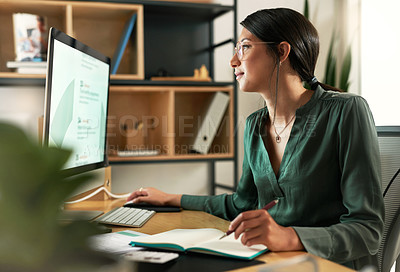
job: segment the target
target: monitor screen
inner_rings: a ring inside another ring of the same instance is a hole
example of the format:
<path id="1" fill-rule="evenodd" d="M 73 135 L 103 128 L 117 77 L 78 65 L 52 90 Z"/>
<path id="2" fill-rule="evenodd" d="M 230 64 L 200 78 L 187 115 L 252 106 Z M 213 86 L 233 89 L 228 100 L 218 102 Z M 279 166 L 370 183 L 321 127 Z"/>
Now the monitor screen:
<path id="1" fill-rule="evenodd" d="M 71 150 L 72 154 L 65 165 L 65 171 L 72 175 L 107 166 L 106 141 L 106 133 L 109 87 L 110 59 L 86 45 L 56 29 L 51 27 L 49 34 L 48 63 L 46 82 L 45 111 L 44 124 L 44 145 Z"/>

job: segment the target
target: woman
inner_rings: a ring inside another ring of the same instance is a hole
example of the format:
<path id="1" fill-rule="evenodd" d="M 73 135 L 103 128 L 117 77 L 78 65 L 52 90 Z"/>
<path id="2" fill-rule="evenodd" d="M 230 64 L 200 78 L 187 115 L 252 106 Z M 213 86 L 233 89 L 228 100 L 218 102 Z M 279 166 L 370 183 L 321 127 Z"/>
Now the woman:
<path id="1" fill-rule="evenodd" d="M 311 253 L 357 269 L 367 264 L 374 264 L 374 255 L 378 250 L 383 228 L 384 209 L 380 183 L 380 166 L 377 139 L 373 118 L 365 100 L 355 95 L 329 91 L 335 89 L 319 83 L 314 74 L 319 48 L 318 32 L 305 17 L 293 10 L 281 8 L 261 10 L 249 15 L 241 24 L 243 28 L 231 63 L 241 90 L 245 92 L 259 92 L 265 101 L 266 107 L 255 112 L 247 118 L 244 135 L 244 150 L 243 173 L 236 192 L 230 195 L 206 196 L 196 196 L 167 194 L 153 188 L 146 188 L 133 192 L 128 199 L 137 202 L 144 201 L 160 205 L 176 205 L 187 209 L 202 210 L 232 221 L 229 230 L 235 230 L 234 235 L 246 245 L 263 244 L 273 251 L 305 250 Z M 279 203 L 267 211 L 260 208 L 277 198 Z M 303 88 L 303 82 L 309 83 L 310 89 Z"/>

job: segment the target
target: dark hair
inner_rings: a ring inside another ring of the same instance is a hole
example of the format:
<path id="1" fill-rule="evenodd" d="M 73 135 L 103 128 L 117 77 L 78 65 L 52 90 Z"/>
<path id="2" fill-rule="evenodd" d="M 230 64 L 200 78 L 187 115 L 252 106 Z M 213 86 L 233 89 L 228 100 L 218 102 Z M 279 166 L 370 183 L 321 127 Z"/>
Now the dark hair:
<path id="1" fill-rule="evenodd" d="M 284 41 L 288 42 L 291 46 L 291 50 L 289 54 L 289 59 L 292 67 L 298 74 L 302 81 L 305 81 L 314 91 L 318 85 L 325 89 L 341 91 L 334 87 L 318 82 L 315 77 L 314 72 L 319 52 L 319 39 L 317 30 L 308 19 L 298 12 L 287 8 L 277 8 L 275 9 L 265 9 L 257 11 L 247 16 L 240 24 L 261 40 L 267 42 L 274 42 L 275 44 L 267 45 L 272 52 L 278 57 L 279 53 L 276 45 Z"/>

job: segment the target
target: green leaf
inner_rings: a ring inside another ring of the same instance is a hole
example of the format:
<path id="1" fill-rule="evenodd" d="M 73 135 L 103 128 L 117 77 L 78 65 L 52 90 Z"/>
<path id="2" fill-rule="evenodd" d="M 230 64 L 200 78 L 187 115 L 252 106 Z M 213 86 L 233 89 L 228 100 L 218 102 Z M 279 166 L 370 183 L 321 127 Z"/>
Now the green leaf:
<path id="1" fill-rule="evenodd" d="M 330 44 L 328 52 L 326 64 L 325 73 L 324 83 L 333 86 L 337 85 L 336 84 L 336 63 L 337 61 L 335 56 L 334 55 L 333 51 L 335 47 L 335 35 L 333 34 L 331 38 Z"/>
<path id="2" fill-rule="evenodd" d="M 345 57 L 344 57 L 341 69 L 341 73 L 340 77 L 339 88 L 345 91 L 348 91 L 348 88 L 350 84 L 349 79 L 350 72 L 351 68 L 351 58 L 352 60 L 351 51 L 351 47 L 349 46 L 346 51 Z"/>
<path id="3" fill-rule="evenodd" d="M 325 72 L 323 82 L 328 85 L 335 87 L 337 87 L 337 58 L 335 53 L 336 49 L 336 41 L 337 43 L 336 31 L 334 30 L 332 34 L 326 61 Z M 346 54 L 341 65 L 340 70 L 339 86 L 338 88 L 344 91 L 347 91 L 350 84 L 349 80 L 349 76 L 351 67 L 351 49 L 350 45 L 347 49 Z M 309 5 L 308 0 L 304 0 L 304 9 L 303 13 L 306 18 L 309 19 Z M 309 88 L 308 83 L 303 83 L 305 88 Z"/>
<path id="4" fill-rule="evenodd" d="M 304 5 L 304 10 L 303 14 L 308 20 L 309 18 L 309 5 L 308 0 L 305 0 Z"/>

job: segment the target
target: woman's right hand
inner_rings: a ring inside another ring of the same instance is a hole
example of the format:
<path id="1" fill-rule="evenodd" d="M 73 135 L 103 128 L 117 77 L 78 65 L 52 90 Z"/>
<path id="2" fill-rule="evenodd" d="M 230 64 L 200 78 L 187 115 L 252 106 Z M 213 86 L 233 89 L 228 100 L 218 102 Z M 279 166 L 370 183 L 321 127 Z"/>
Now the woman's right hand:
<path id="1" fill-rule="evenodd" d="M 145 202 L 154 205 L 163 206 L 167 205 L 180 207 L 180 204 L 182 195 L 176 194 L 168 194 L 157 189 L 150 187 L 148 188 L 141 188 L 131 193 L 131 194 L 127 199 L 127 201 L 131 201 L 134 203 L 138 203 Z"/>

